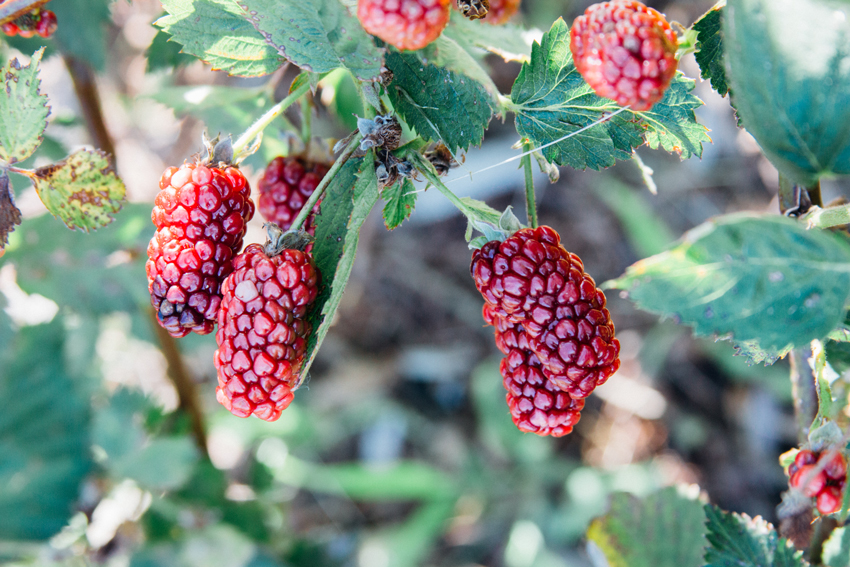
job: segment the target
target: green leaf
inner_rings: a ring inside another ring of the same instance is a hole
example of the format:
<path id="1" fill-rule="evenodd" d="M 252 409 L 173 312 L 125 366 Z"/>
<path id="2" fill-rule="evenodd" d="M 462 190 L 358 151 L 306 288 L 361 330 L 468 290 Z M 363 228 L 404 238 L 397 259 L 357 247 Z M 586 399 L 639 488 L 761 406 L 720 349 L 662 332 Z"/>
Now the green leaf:
<path id="1" fill-rule="evenodd" d="M 14 229 L 15 225 L 20 225 L 22 217 L 20 209 L 15 205 L 8 175 L 4 172 L 0 174 L 0 250 L 2 250 L 8 242 L 8 236 Z"/>
<path id="2" fill-rule="evenodd" d="M 701 69 L 701 77 L 706 80 L 710 80 L 712 88 L 722 96 L 726 95 L 728 91 L 724 61 L 724 53 L 723 40 L 721 31 L 723 8 L 716 5 L 691 26 L 697 33 L 697 38 L 695 58 Z"/>
<path id="3" fill-rule="evenodd" d="M 35 169 L 34 186 L 41 200 L 50 213 L 59 218 L 71 229 L 80 228 L 86 231 L 99 229 L 113 221 L 112 215 L 120 210 L 125 196 L 125 186 L 115 173 L 105 153 L 100 151 L 78 150 L 59 163 Z"/>
<path id="4" fill-rule="evenodd" d="M 418 53 L 423 62 L 428 62 L 436 66 L 465 76 L 483 86 L 491 96 L 493 108 L 497 105 L 499 93 L 488 72 L 466 51 L 456 42 L 452 39 L 442 35 Z"/>
<path id="5" fill-rule="evenodd" d="M 672 317 L 678 322 L 693 326 L 697 336 L 715 335 L 730 339 L 747 354 L 757 359 L 759 354 L 770 364 L 792 347 L 823 338 L 843 320 L 844 310 L 850 291 L 850 249 L 844 237 L 827 231 L 807 230 L 799 223 L 779 216 L 758 216 L 744 213 L 725 216 L 703 224 L 687 233 L 679 244 L 670 250 L 640 261 L 628 268 L 626 275 L 603 285 L 628 291 L 629 296 L 640 308 Z"/>
<path id="6" fill-rule="evenodd" d="M 256 76 L 270 74 L 281 66 L 281 59 L 275 49 L 268 45 L 262 35 L 244 18 L 244 12 L 237 3 L 229 0 L 165 0 L 162 4 L 169 15 L 160 18 L 154 23 L 172 36 L 173 40 L 183 45 L 183 52 L 188 53 L 211 65 L 214 70 L 222 70 L 231 75 L 244 76 Z"/>
<path id="7" fill-rule="evenodd" d="M 823 546 L 822 558 L 824 564 L 828 567 L 850 567 L 850 528 L 846 527 L 841 527 L 834 530 Z"/>
<path id="8" fill-rule="evenodd" d="M 810 185 L 821 176 L 850 173 L 850 129 L 845 127 L 850 121 L 850 6 L 843 0 L 729 0 L 723 18 L 723 34 L 727 68 L 733 105 L 741 122 L 759 143 L 765 154 L 783 175 L 801 184 Z"/>
<path id="9" fill-rule="evenodd" d="M 452 152 L 482 143 L 485 130 L 494 111 L 492 96 L 482 84 L 454 71 L 425 62 L 418 52 L 399 52 L 392 50 L 386 54 L 386 65 L 394 74 L 393 80 L 387 88 L 388 95 L 395 109 L 420 136 L 427 140 L 442 141 Z"/>
<path id="10" fill-rule="evenodd" d="M 191 438 L 187 436 L 179 436 L 167 438 L 156 438 L 152 440 L 145 446 L 109 464 L 110 472 L 118 478 L 130 478 L 135 480 L 143 487 L 155 490 L 172 490 L 180 487 L 189 479 L 199 456 L 198 450 Z"/>
<path id="11" fill-rule="evenodd" d="M 560 17 L 538 43 L 534 43 L 530 62 L 523 65 L 511 91 L 511 110 L 515 113 L 517 131 L 538 147 L 554 142 L 587 126 L 619 109 L 613 101 L 597 96 L 575 68 L 569 46 L 569 28 Z M 691 93 L 695 83 L 679 73 L 663 98 L 648 112 L 624 111 L 599 124 L 545 148 L 542 153 L 548 161 L 578 169 L 590 168 L 596 170 L 613 165 L 619 159 L 630 159 L 633 150 L 646 142 L 653 148 L 659 147 L 680 153 L 682 158 L 701 155 L 703 142 L 710 141 L 705 128 L 697 123 L 693 110 L 703 103 Z"/>
<path id="12" fill-rule="evenodd" d="M 670 487 L 641 499 L 627 493 L 618 493 L 612 496 L 610 513 L 591 522 L 586 536 L 600 548 L 611 567 L 702 567 L 705 544 L 705 516 L 702 503 L 697 499 L 698 491 L 690 490 L 691 494 L 686 494 L 686 490 Z"/>
<path id="13" fill-rule="evenodd" d="M 302 375 L 306 376 L 330 327 L 348 281 L 355 257 L 360 228 L 378 199 L 377 180 L 374 169 L 374 152 L 369 152 L 365 159 L 350 159 L 338 172 L 326 190 L 319 213 L 316 217 L 316 227 L 313 257 L 321 277 L 320 287 L 316 302 L 309 316 L 309 322 L 314 330 L 308 340 Z"/>
<path id="14" fill-rule="evenodd" d="M 94 233 L 70 232 L 48 215 L 28 220 L 13 234 L 3 262 L 14 263 L 17 271 L 17 282 L 27 293 L 39 293 L 78 313 L 104 314 L 114 311 L 135 311 L 141 304 L 148 310 L 149 298 L 144 273 L 147 245 L 155 230 L 150 219 L 150 205 L 130 204 L 113 224 Z"/>
<path id="15" fill-rule="evenodd" d="M 105 69 L 107 48 L 106 36 L 107 28 L 111 22 L 110 0 L 64 0 L 48 6 L 56 14 L 58 25 L 57 29 L 53 37 L 63 53 L 72 55 L 77 58 L 87 62 L 97 70 L 101 71 Z"/>
<path id="16" fill-rule="evenodd" d="M 376 47 L 370 36 L 365 32 L 357 19 L 337 0 L 306 0 L 281 2 L 277 0 L 239 0 L 238 4 L 243 10 L 243 16 L 248 19 L 279 54 L 305 70 L 320 73 L 331 71 L 340 67 L 348 68 L 358 79 L 369 81 L 379 78 L 382 65 L 382 50 Z"/>
<path id="17" fill-rule="evenodd" d="M 401 225 L 403 221 L 407 220 L 413 211 L 418 193 L 410 180 L 405 177 L 392 186 L 384 189 L 382 193 L 382 197 L 386 202 L 383 212 L 384 223 L 388 230 L 392 230 Z"/>
<path id="18" fill-rule="evenodd" d="M 10 163 L 22 161 L 34 153 L 43 140 L 43 134 L 47 126 L 47 118 L 50 112 L 47 96 L 40 92 L 41 80 L 38 76 L 39 65 L 44 49 L 34 52 L 28 65 L 22 66 L 16 58 L 11 60 L 3 71 L 3 90 L 0 96 L 0 159 Z"/>
<path id="19" fill-rule="evenodd" d="M 171 36 L 162 30 L 158 30 L 151 44 L 147 49 L 145 53 L 147 60 L 147 68 L 148 72 L 164 69 L 180 68 L 194 61 L 193 57 L 187 54 L 181 52 L 182 46 L 175 41 L 171 40 Z"/>
<path id="20" fill-rule="evenodd" d="M 745 514 L 729 513 L 711 505 L 705 505 L 707 519 L 709 545 L 705 555 L 706 567 L 802 567 L 810 565 L 802 557 L 802 551 L 797 551 L 791 543 L 778 535 L 773 526 L 760 517 L 752 518 Z"/>
<path id="21" fill-rule="evenodd" d="M 23 328 L 17 335 L 5 360 L 0 360 L 0 454 L 4 455 L 0 461 L 0 539 L 42 540 L 51 537 L 63 527 L 72 513 L 81 482 L 91 468 L 88 437 L 89 417 L 88 401 L 69 377 L 61 361 L 65 332 L 59 319 L 50 324 Z"/>
<path id="22" fill-rule="evenodd" d="M 471 21 L 463 17 L 458 12 L 453 11 L 450 22 L 443 32 L 442 36 L 453 40 L 466 50 L 474 53 L 478 51 L 490 52 L 501 57 L 506 61 L 514 61 L 525 62 L 530 60 L 532 38 L 538 38 L 542 35 L 541 31 L 536 29 L 528 30 L 512 23 L 496 26 L 476 21 Z"/>
<path id="23" fill-rule="evenodd" d="M 833 369 L 840 374 L 850 369 L 850 342 L 829 340 L 825 345 L 825 350 L 828 362 Z"/>

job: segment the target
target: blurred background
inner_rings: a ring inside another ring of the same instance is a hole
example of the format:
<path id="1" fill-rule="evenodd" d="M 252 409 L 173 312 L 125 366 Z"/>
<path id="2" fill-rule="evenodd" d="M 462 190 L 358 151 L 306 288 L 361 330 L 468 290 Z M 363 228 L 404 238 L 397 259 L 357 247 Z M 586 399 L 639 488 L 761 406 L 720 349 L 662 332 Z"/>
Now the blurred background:
<path id="1" fill-rule="evenodd" d="M 384 228 L 378 207 L 364 225 L 354 270 L 335 323 L 304 386 L 277 423 L 235 418 L 215 401 L 214 337 L 193 335 L 174 343 L 152 321 L 144 272 L 152 203 L 162 171 L 200 151 L 201 130 L 238 134 L 286 91 L 299 70 L 289 67 L 257 80 L 228 77 L 183 54 L 151 25 L 163 10 L 158 1 L 64 0 L 50 3 L 60 22 L 41 67 L 42 88 L 52 108 L 45 144 L 24 166 L 43 165 L 87 143 L 114 152 L 118 172 L 128 187 L 128 202 L 113 224 L 90 235 L 70 231 L 46 212 L 25 178 L 14 179 L 17 203 L 25 215 L 0 262 L 0 565 L 234 566 L 313 566 L 391 567 L 418 566 L 582 567 L 594 564 L 582 537 L 590 520 L 605 512 L 608 495 L 617 490 L 641 495 L 675 483 L 698 483 L 715 505 L 772 520 L 786 481 L 776 457 L 796 444 L 787 362 L 749 368 L 728 343 L 691 339 L 689 330 L 638 311 L 614 292 L 607 298 L 622 346 L 622 369 L 590 397 L 573 434 L 557 440 L 516 431 L 505 404 L 493 334 L 480 317 L 482 301 L 470 277 L 464 220 L 435 190 L 421 194 L 412 218 L 392 233 Z M 578 254 L 598 283 L 622 274 L 630 263 L 660 251 L 691 228 L 716 215 L 743 210 L 776 212 L 777 174 L 748 133 L 736 128 L 730 104 L 698 79 L 696 92 L 706 103 L 696 114 L 712 132 L 700 161 L 641 148 L 639 155 L 654 172 L 658 195 L 649 193 L 634 162 L 623 162 L 603 172 L 561 170 L 558 183 L 537 178 L 540 220 L 558 230 L 567 249 Z M 482 147 L 469 150 L 462 165 L 447 176 L 454 191 L 524 215 L 523 176 L 514 163 L 477 175 L 469 174 L 511 156 L 517 136 L 510 118 L 492 121 Z M 316 92 L 315 135 L 341 139 L 352 129 L 360 106 L 349 78 L 335 73 Z M 545 31 L 559 15 L 570 21 L 593 2 L 524 0 L 519 22 Z M 243 168 L 254 186 L 267 160 L 285 150 L 287 124 L 300 125 L 297 108 L 266 131 L 263 148 Z M 687 27 L 714 3 L 710 0 L 648 3 Z M 488 55 L 486 62 L 502 92 L 507 94 L 520 66 Z M 3 43 L 4 58 L 28 58 L 41 42 L 15 39 Z M 250 228 L 245 243 L 264 241 L 259 214 Z M 825 203 L 849 188 L 824 182 Z M 696 79 L 700 70 L 688 55 L 679 68 Z M 97 130 L 97 99 L 106 131 Z"/>

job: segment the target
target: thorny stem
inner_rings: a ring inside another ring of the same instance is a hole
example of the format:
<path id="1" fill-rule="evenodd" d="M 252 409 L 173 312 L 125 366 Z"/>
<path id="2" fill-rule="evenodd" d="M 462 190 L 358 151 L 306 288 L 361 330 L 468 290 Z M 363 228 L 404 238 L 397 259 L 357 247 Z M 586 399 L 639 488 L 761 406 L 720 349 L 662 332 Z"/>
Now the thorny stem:
<path id="1" fill-rule="evenodd" d="M 523 151 L 526 155 L 522 159 L 522 165 L 524 169 L 525 177 L 525 190 L 527 213 L 528 221 L 531 228 L 538 228 L 538 222 L 535 193 L 534 189 L 533 174 L 531 159 L 531 154 L 532 146 L 527 140 L 523 145 Z"/>
<path id="2" fill-rule="evenodd" d="M 315 205 L 321 198 L 330 183 L 342 167 L 357 149 L 362 138 L 362 134 L 358 132 L 352 139 L 341 155 L 337 158 L 332 166 L 300 211 L 294 220 L 291 226 L 291 230 L 297 230 L 302 228 L 307 218 L 311 213 Z"/>
<path id="3" fill-rule="evenodd" d="M 305 83 L 275 105 L 264 114 L 247 129 L 233 144 L 233 152 L 236 156 L 243 150 L 270 124 L 296 101 L 308 91 L 310 87 L 309 83 Z"/>
<path id="4" fill-rule="evenodd" d="M 0 5 L 0 25 L 9 22 L 47 3 L 48 0 L 7 0 Z"/>

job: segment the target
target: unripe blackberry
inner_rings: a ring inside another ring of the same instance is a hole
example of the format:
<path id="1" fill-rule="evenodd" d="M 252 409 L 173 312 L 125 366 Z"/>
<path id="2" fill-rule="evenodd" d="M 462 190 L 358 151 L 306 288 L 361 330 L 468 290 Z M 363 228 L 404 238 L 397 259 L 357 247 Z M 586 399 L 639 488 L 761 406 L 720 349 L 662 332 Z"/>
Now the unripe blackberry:
<path id="1" fill-rule="evenodd" d="M 277 420 L 293 398 L 293 390 L 301 383 L 300 373 L 311 328 L 306 318 L 308 310 L 316 298 L 319 275 L 308 253 L 290 249 L 280 250 L 278 245 L 270 244 L 265 247 L 253 243 L 233 260 L 234 271 L 224 280 L 216 341 L 218 345 L 215 356 L 218 379 L 217 400 L 236 416 L 247 417 L 252 414 L 267 421 Z"/>
<path id="2" fill-rule="evenodd" d="M 662 99 L 676 72 L 677 37 L 662 14 L 635 0 L 615 0 L 591 5 L 583 15 L 576 18 L 570 31 L 570 47 L 577 70 L 598 95 L 612 99 L 622 106 L 630 105 L 634 111 L 647 111 L 658 101 Z"/>
<path id="3" fill-rule="evenodd" d="M 260 213 L 266 221 L 276 223 L 282 230 L 288 230 L 296 217 L 328 171 L 328 167 L 323 164 L 315 163 L 300 157 L 279 157 L 273 159 L 268 165 L 258 183 L 259 196 L 258 207 Z M 318 202 L 306 222 L 306 230 L 311 234 L 315 232 L 314 218 L 319 209 Z"/>
<path id="4" fill-rule="evenodd" d="M 152 306 L 156 309 L 159 322 L 172 336 L 181 337 L 193 331 L 200 334 L 208 334 L 213 330 L 220 302 L 220 283 L 232 270 L 231 259 L 241 249 L 247 223 L 253 217 L 254 205 L 250 198 L 250 188 L 243 174 L 235 167 L 209 167 L 202 164 L 188 163 L 178 167 L 168 167 L 162 175 L 152 214 L 152 220 L 157 229 L 149 245 L 146 269 Z"/>
<path id="5" fill-rule="evenodd" d="M 586 397 L 596 386 L 605 382 L 619 367 L 619 343 L 614 337 L 614 327 L 607 309 L 603 292 L 596 288 L 594 280 L 585 272 L 579 257 L 566 251 L 560 244 L 560 237 L 552 228 L 544 227 L 521 229 L 502 242 L 492 240 L 473 253 L 471 271 L 477 287 L 498 316 L 513 324 L 521 324 L 527 334 L 530 348 L 540 360 L 545 375 L 558 387 L 576 398 Z"/>

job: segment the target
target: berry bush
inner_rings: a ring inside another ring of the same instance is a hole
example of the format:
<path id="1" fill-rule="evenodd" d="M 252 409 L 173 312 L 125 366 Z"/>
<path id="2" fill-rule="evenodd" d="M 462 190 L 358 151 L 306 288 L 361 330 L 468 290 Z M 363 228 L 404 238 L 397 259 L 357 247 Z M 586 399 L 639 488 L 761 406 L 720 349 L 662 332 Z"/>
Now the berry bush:
<path id="1" fill-rule="evenodd" d="M 652 566 L 842 567 L 850 564 L 850 490 L 846 490 L 850 434 L 850 169 L 850 6 L 839 0 L 606 1 L 494 0 L 60 0 L 0 1 L 4 64 L 0 119 L 0 561 L 8 565 L 213 566 Z"/>

